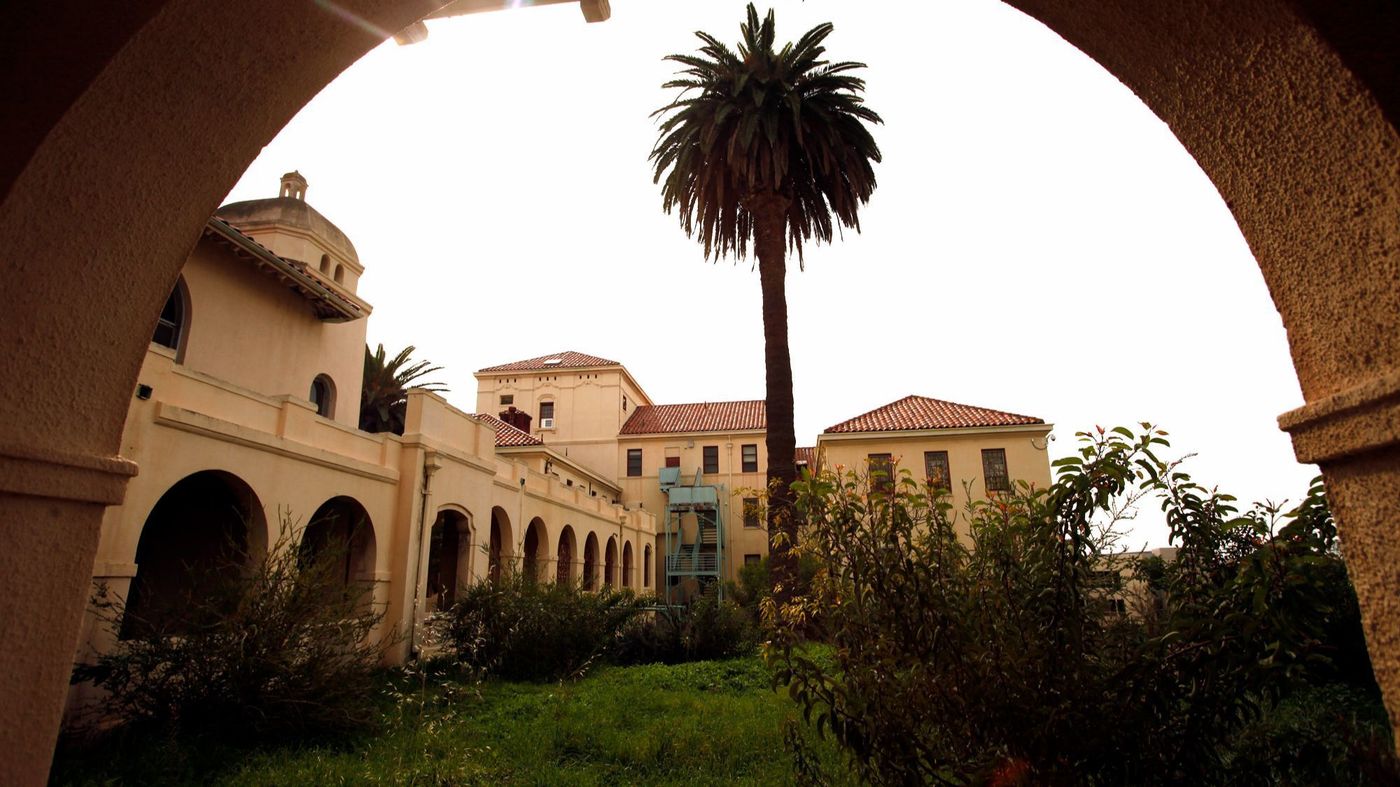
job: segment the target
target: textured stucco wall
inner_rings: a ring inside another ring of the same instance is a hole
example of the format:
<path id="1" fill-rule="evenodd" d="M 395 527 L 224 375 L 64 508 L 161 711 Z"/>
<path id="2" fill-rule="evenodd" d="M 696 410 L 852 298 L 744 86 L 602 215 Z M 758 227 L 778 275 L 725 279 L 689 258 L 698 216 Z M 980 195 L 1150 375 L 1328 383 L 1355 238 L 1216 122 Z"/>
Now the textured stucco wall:
<path id="1" fill-rule="evenodd" d="M 0 249 L 4 249 L 0 312 L 6 344 L 0 414 L 0 657 L 9 668 L 0 673 L 0 782 L 22 784 L 43 782 L 57 725 L 104 503 L 117 503 L 132 466 L 116 457 L 127 403 L 156 314 L 206 218 L 260 149 L 320 88 L 377 42 L 375 36 L 314 4 L 266 0 L 141 0 L 104 6 L 100 15 L 78 0 L 8 5 L 0 13 L 0 89 L 24 110 L 7 114 L 0 154 Z M 1400 629 L 1393 601 L 1400 544 L 1390 531 L 1400 490 L 1397 321 L 1400 290 L 1400 144 L 1383 107 L 1396 105 L 1381 75 L 1393 73 L 1395 48 L 1354 52 L 1389 11 L 1374 0 L 1306 4 L 1327 10 L 1323 33 L 1289 0 L 1179 0 L 1166 4 L 1127 0 L 1012 0 L 1111 70 L 1167 122 L 1217 185 L 1250 243 L 1289 333 L 1292 353 L 1309 406 L 1283 419 L 1304 461 L 1317 456 L 1330 482 L 1378 673 L 1394 718 L 1400 718 L 1400 660 L 1390 646 Z M 344 0 L 338 5 L 391 33 L 433 9 L 437 0 Z"/>

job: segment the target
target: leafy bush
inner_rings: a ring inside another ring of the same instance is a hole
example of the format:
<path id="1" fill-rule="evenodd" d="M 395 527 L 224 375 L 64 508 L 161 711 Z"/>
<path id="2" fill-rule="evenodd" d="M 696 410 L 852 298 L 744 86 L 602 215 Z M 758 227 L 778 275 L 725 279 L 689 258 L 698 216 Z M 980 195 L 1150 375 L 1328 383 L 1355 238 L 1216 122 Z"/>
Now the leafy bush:
<path id="1" fill-rule="evenodd" d="M 718 599 L 717 585 L 712 584 L 686 606 L 658 608 L 653 614 L 636 619 L 626 628 L 615 660 L 623 664 L 663 663 L 674 664 L 692 661 L 724 659 L 752 652 L 757 643 L 757 628 L 749 613 L 736 602 Z"/>
<path id="2" fill-rule="evenodd" d="M 283 520 L 280 536 L 262 560 L 230 570 L 201 570 L 200 592 L 188 598 L 177 623 L 166 619 L 127 621 L 126 634 L 113 651 L 73 670 L 73 683 L 90 681 L 107 692 L 100 714 L 181 737 L 215 737 L 226 743 L 296 742 L 371 729 L 377 718 L 375 673 L 389 638 L 375 638 L 379 617 L 367 602 L 368 588 L 343 583 L 344 554 L 330 545 L 314 560 L 297 553 L 291 522 Z M 115 638 L 128 612 L 123 599 L 102 595 L 97 602 Z"/>
<path id="3" fill-rule="evenodd" d="M 891 490 L 848 476 L 824 475 L 796 484 L 803 519 L 795 550 L 822 563 L 806 591 L 782 606 L 766 605 L 775 636 L 767 658 L 819 731 L 834 735 L 860 779 L 876 783 L 1216 783 L 1224 778 L 1231 739 L 1303 680 L 1322 677 L 1333 593 L 1318 578 L 1323 567 L 1336 563 L 1335 532 L 1319 483 L 1302 506 L 1286 515 L 1262 507 L 1240 515 L 1230 496 L 1195 485 L 1177 465 L 1157 459 L 1166 435 L 1145 424 L 1140 435 L 1121 428 L 1084 435 L 1080 454 L 1057 462 L 1059 479 L 1046 490 L 1020 485 L 1013 492 L 970 504 L 961 529 L 946 497 L 905 477 Z M 1115 519 L 1146 495 L 1159 496 L 1179 556 L 1169 565 L 1143 561 L 1135 568 L 1111 556 Z M 1105 614 L 1120 571 L 1135 579 L 1150 603 L 1140 619 Z M 831 644 L 834 664 L 809 657 L 808 636 Z"/>
<path id="4" fill-rule="evenodd" d="M 450 612 L 448 638 L 460 662 L 487 673 L 514 680 L 541 680 L 570 678 L 582 675 L 595 661 L 610 654 L 617 647 L 624 627 L 641 612 L 641 601 L 630 591 L 605 587 L 597 592 L 584 592 L 575 585 L 537 582 L 518 573 L 506 572 L 498 581 L 481 583 L 466 588 Z"/>
<path id="5" fill-rule="evenodd" d="M 1225 771 L 1231 784 L 1248 785 L 1398 784 L 1400 779 L 1386 712 L 1369 692 L 1340 683 L 1326 685 L 1301 688 L 1264 712 L 1260 718 L 1246 725 L 1227 747 Z"/>

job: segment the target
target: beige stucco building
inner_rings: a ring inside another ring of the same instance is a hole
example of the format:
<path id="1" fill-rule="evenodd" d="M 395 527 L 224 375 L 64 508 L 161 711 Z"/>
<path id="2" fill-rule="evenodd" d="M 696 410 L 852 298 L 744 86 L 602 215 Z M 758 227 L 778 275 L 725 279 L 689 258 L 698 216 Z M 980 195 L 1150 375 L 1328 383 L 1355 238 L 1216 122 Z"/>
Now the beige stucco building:
<path id="1" fill-rule="evenodd" d="M 570 350 L 480 369 L 474 414 L 457 409 L 437 394 L 418 390 L 408 396 L 403 435 L 359 429 L 368 304 L 356 290 L 365 268 L 348 236 L 306 202 L 307 181 L 296 172 L 284 175 L 277 197 L 225 205 L 209 221 L 161 315 L 130 403 L 121 452 L 143 468 L 121 505 L 107 509 L 93 572 L 93 586 L 126 599 L 131 619 L 177 614 L 163 606 L 191 597 L 200 574 L 216 577 L 229 563 L 255 558 L 280 540 L 308 553 L 333 546 L 348 553 L 343 581 L 365 588 L 383 617 L 379 636 L 396 638 L 389 657 L 400 662 L 414 649 L 421 616 L 452 601 L 458 589 L 511 566 L 544 579 L 657 591 L 673 573 L 680 594 L 697 586 L 689 570 L 703 562 L 705 577 L 736 579 L 741 566 L 768 553 L 761 503 L 767 463 L 763 400 L 657 405 L 622 363 Z M 1051 427 L 1035 418 L 910 396 L 826 430 L 801 456 L 860 470 L 886 460 L 922 472 L 938 464 L 960 498 L 987 494 L 987 468 L 995 466 L 993 492 L 1013 478 L 1049 483 L 1045 441 Z M 679 513 L 661 478 L 670 468 L 670 484 L 713 488 L 713 504 Z M 91 612 L 82 635 L 79 660 L 112 646 L 113 635 Z"/>
<path id="2" fill-rule="evenodd" d="M 363 267 L 349 238 L 305 201 L 306 181 L 289 172 L 278 197 L 224 206 L 209 221 L 161 315 L 130 403 L 121 449 L 143 467 L 122 504 L 106 509 L 93 575 L 94 586 L 126 598 L 130 619 L 176 614 L 164 606 L 189 597 L 201 575 L 216 575 L 231 562 L 253 558 L 284 537 L 306 552 L 334 545 L 348 552 L 344 581 L 365 587 L 383 617 L 379 635 L 395 639 L 388 658 L 401 661 L 413 646 L 417 623 L 426 611 L 451 601 L 456 589 L 510 565 L 541 576 L 648 590 L 653 586 L 654 517 L 639 508 L 627 509 L 615 478 L 490 415 L 467 414 L 432 392 L 410 392 L 403 435 L 360 431 L 359 418 L 368 305 L 355 291 Z M 79 660 L 111 645 L 112 634 L 90 610 L 80 642 Z M 71 700 L 81 704 L 86 692 L 79 686 Z"/>

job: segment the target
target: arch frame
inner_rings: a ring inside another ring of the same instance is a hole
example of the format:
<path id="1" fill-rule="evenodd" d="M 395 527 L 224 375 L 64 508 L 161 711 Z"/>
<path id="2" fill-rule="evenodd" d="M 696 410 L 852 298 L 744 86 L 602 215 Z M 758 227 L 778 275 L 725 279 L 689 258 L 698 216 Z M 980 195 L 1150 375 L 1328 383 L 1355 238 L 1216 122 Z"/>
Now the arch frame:
<path id="1" fill-rule="evenodd" d="M 340 5 L 366 24 L 355 26 L 314 6 L 261 0 L 213 5 L 197 0 L 153 0 L 104 8 L 103 24 L 93 25 L 83 4 L 50 4 L 43 12 L 0 11 L 12 61 L 36 65 L 0 73 L 7 95 L 35 94 L 27 74 L 45 71 L 44 84 L 13 124 L 12 142 L 0 151 L 0 244 L 26 265 L 8 270 L 0 308 L 22 338 L 56 337 L 62 345 L 33 341 L 12 346 L 6 369 L 18 384 L 0 392 L 0 411 L 10 414 L 0 435 L 0 554 L 6 555 L 0 620 L 15 620 L 23 636 L 0 639 L 12 678 L 0 678 L 0 696 L 14 712 L 0 722 L 0 738 L 15 755 L 0 773 L 8 781 L 42 782 L 56 731 L 68 655 L 77 632 L 103 507 L 119 503 L 134 466 L 118 457 L 125 408 L 149 335 L 149 320 L 171 289 L 191 239 L 262 145 L 343 68 L 432 6 L 383 0 L 345 0 Z M 1367 17 L 1366 3 L 1270 0 L 1091 5 L 1071 0 L 1010 0 L 1113 72 L 1168 124 L 1220 189 L 1256 256 L 1284 321 L 1307 405 L 1281 418 L 1302 460 L 1321 463 L 1357 587 L 1376 670 L 1393 719 L 1400 719 L 1400 656 L 1385 646 L 1400 637 L 1400 608 L 1388 600 L 1400 586 L 1400 547 L 1386 525 L 1400 517 L 1400 332 L 1396 332 L 1396 222 L 1396 86 L 1375 74 L 1394 70 L 1367 64 L 1366 36 L 1400 41 L 1399 21 Z M 197 75 L 181 65 L 207 61 L 242 65 Z M 80 328 L 62 323 L 75 308 L 91 318 Z M 148 227 L 143 233 L 110 233 L 98 225 Z M 41 391 L 51 406 L 40 414 L 28 406 Z M 101 222 L 71 222 L 70 215 L 102 216 Z M 87 189 L 72 187 L 74 172 L 84 173 Z"/>

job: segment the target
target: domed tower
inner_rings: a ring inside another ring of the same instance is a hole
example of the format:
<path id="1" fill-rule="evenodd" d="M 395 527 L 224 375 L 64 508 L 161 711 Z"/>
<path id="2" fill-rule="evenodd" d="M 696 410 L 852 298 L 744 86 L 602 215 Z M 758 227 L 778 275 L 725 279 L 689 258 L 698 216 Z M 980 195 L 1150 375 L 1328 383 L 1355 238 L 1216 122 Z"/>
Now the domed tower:
<path id="1" fill-rule="evenodd" d="M 364 271 L 353 244 L 343 232 L 306 201 L 307 181 L 298 171 L 282 175 L 278 197 L 232 203 L 219 208 L 215 215 L 231 224 L 283 258 L 304 264 L 306 270 L 332 288 L 351 294 L 356 292 L 358 280 Z"/>

